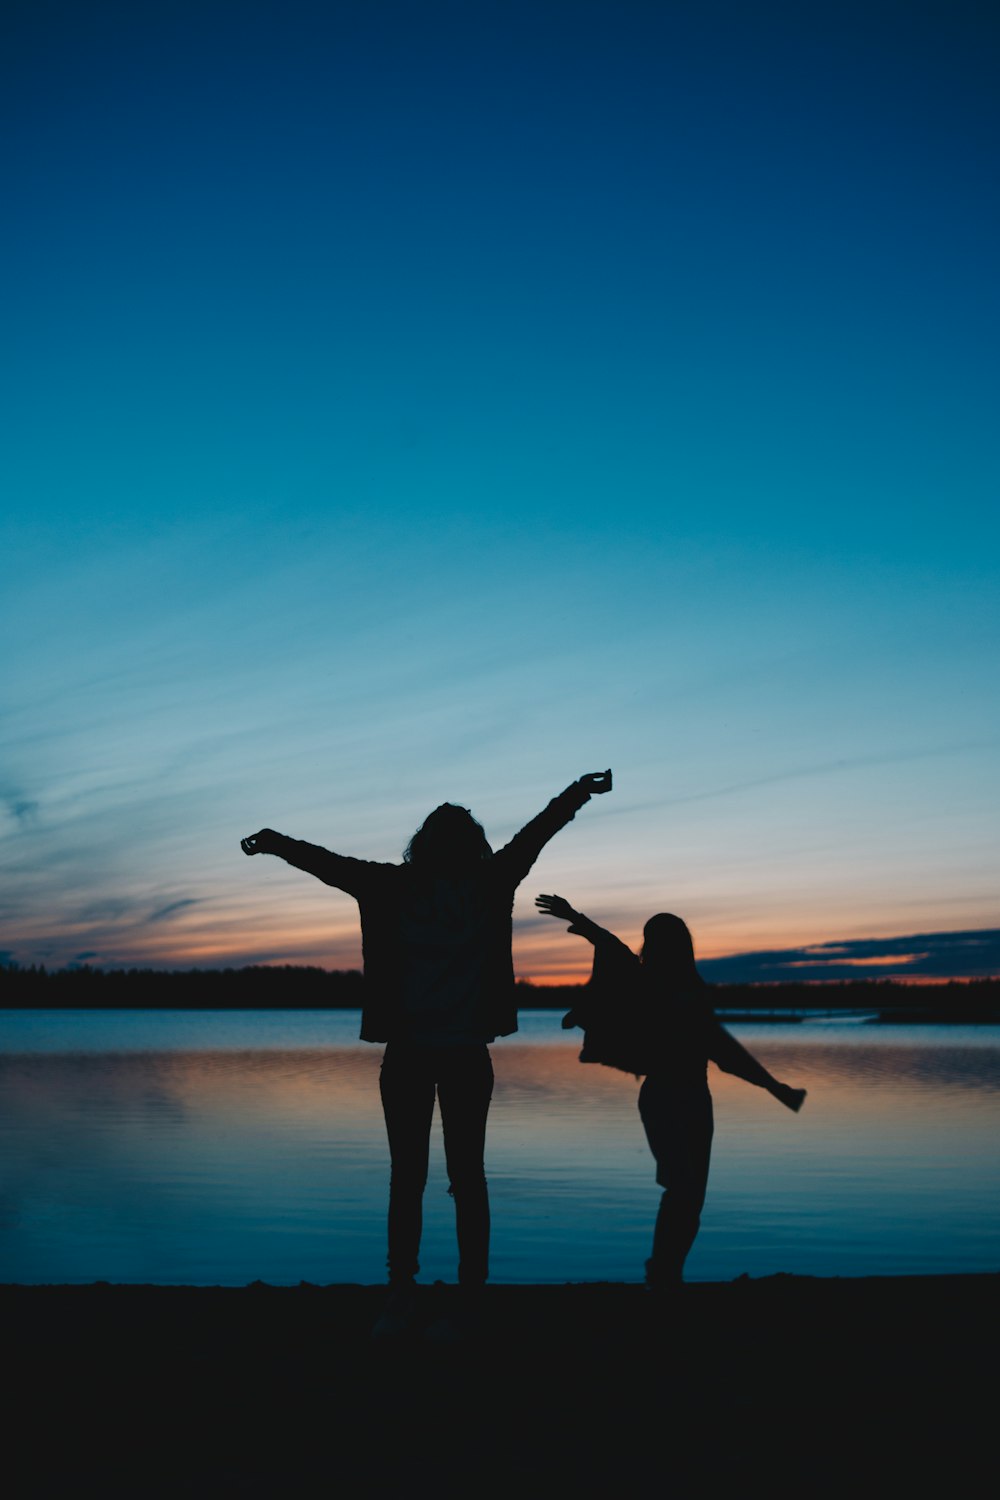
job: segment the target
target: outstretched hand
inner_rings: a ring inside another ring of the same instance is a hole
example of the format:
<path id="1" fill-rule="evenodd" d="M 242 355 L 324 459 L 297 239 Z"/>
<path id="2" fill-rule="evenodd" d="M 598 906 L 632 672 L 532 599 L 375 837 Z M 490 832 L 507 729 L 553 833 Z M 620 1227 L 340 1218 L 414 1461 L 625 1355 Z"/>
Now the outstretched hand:
<path id="1" fill-rule="evenodd" d="M 245 855 L 252 856 L 256 854 L 273 852 L 273 841 L 276 836 L 273 829 L 265 828 L 255 834 L 241 839 L 241 847 Z"/>
<path id="2" fill-rule="evenodd" d="M 579 778 L 579 784 L 591 794 L 602 794 L 612 790 L 612 773 L 610 769 L 600 773 L 587 773 Z"/>
<path id="3" fill-rule="evenodd" d="M 535 905 L 541 912 L 561 920 L 574 921 L 579 915 L 567 900 L 557 895 L 550 895 L 542 894 L 536 897 Z"/>
<path id="4" fill-rule="evenodd" d="M 806 1090 L 793 1088 L 785 1084 L 779 1083 L 775 1092 L 775 1097 L 793 1112 L 799 1112 L 806 1096 Z"/>

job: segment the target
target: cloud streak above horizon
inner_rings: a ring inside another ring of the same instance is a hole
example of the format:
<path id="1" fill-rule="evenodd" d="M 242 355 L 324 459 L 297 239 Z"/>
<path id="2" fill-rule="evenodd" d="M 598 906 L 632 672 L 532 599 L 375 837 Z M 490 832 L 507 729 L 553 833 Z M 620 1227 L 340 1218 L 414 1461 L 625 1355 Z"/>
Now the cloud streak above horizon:
<path id="1" fill-rule="evenodd" d="M 729 955 L 699 962 L 705 979 L 720 984 L 839 981 L 862 979 L 945 980 L 1000 977 L 1000 928 L 973 931 L 924 933 L 878 939 L 835 941 L 807 947 Z"/>

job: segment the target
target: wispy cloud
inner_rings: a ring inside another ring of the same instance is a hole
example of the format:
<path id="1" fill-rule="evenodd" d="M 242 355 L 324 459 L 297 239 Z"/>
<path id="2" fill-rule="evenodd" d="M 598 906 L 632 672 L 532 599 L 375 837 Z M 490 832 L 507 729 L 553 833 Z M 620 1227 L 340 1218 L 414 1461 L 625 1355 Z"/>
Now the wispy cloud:
<path id="1" fill-rule="evenodd" d="M 203 898 L 185 898 L 174 901 L 150 914 L 146 921 L 154 923 L 163 921 L 183 910 L 201 904 Z"/>
<path id="2" fill-rule="evenodd" d="M 981 750 L 995 748 L 999 742 L 995 739 L 959 743 L 913 750 L 842 758 L 789 768 L 763 776 L 665 798 L 654 805 L 660 807 L 709 800 L 794 781 L 827 776 L 871 768 L 897 765 L 970 753 Z M 643 807 L 631 807 L 628 811 L 643 811 L 655 804 L 647 804 Z"/>
<path id="3" fill-rule="evenodd" d="M 19 827 L 30 827 L 37 819 L 39 810 L 38 802 L 24 793 L 20 788 L 10 786 L 0 787 L 0 804 L 7 815 Z"/>

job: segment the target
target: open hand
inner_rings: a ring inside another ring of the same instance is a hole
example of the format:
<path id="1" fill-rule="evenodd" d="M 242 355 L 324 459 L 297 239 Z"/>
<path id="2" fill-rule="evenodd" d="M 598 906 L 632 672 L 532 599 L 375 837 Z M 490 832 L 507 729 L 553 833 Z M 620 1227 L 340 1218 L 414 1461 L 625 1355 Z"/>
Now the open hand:
<path id="1" fill-rule="evenodd" d="M 543 913 L 564 920 L 572 922 L 577 918 L 578 914 L 566 900 L 560 896 L 542 894 L 536 897 L 535 905 Z"/>
<path id="2" fill-rule="evenodd" d="M 785 1084 L 779 1083 L 775 1092 L 775 1097 L 793 1112 L 799 1112 L 806 1096 L 806 1090 L 793 1088 Z"/>
<path id="3" fill-rule="evenodd" d="M 579 784 L 591 794 L 602 794 L 612 790 L 612 773 L 610 769 L 600 773 L 587 773 L 579 778 Z"/>

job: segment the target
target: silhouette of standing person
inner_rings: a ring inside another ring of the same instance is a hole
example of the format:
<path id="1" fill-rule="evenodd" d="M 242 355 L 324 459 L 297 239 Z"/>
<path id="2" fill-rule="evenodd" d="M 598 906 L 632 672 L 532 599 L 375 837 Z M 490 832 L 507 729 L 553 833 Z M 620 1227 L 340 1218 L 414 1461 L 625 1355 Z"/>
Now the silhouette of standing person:
<path id="1" fill-rule="evenodd" d="M 511 946 L 513 894 L 546 844 L 592 796 L 611 790 L 611 772 L 585 774 L 556 797 L 503 848 L 494 854 L 481 827 L 467 809 L 446 802 L 431 812 L 410 840 L 401 865 L 350 858 L 264 828 L 241 842 L 245 854 L 270 853 L 355 897 L 360 906 L 365 978 L 361 1039 L 386 1045 L 379 1080 L 391 1159 L 388 1235 L 389 1300 L 373 1331 L 376 1336 L 403 1333 L 412 1323 L 434 1098 L 441 1112 L 447 1171 L 456 1212 L 460 1286 L 467 1309 L 487 1280 L 490 1219 L 484 1164 L 485 1131 L 494 1078 L 488 1043 L 518 1029 Z"/>
<path id="2" fill-rule="evenodd" d="M 765 1089 L 790 1110 L 798 1112 L 807 1092 L 777 1081 L 717 1020 L 708 998 L 708 987 L 697 971 L 690 931 L 678 916 L 661 912 L 645 924 L 641 957 L 557 895 L 539 895 L 535 904 L 542 912 L 572 924 L 569 929 L 594 945 L 594 969 L 583 999 L 563 1018 L 564 1027 L 583 1026 L 586 1035 L 580 1061 L 604 1063 L 643 1077 L 637 1106 L 656 1165 L 656 1181 L 663 1190 L 655 1226 L 652 1253 L 646 1264 L 646 1284 L 657 1292 L 682 1285 L 684 1264 L 698 1231 L 707 1185 L 714 1125 L 712 1101 L 707 1079 L 707 1064 L 710 1059 L 722 1070 Z"/>

